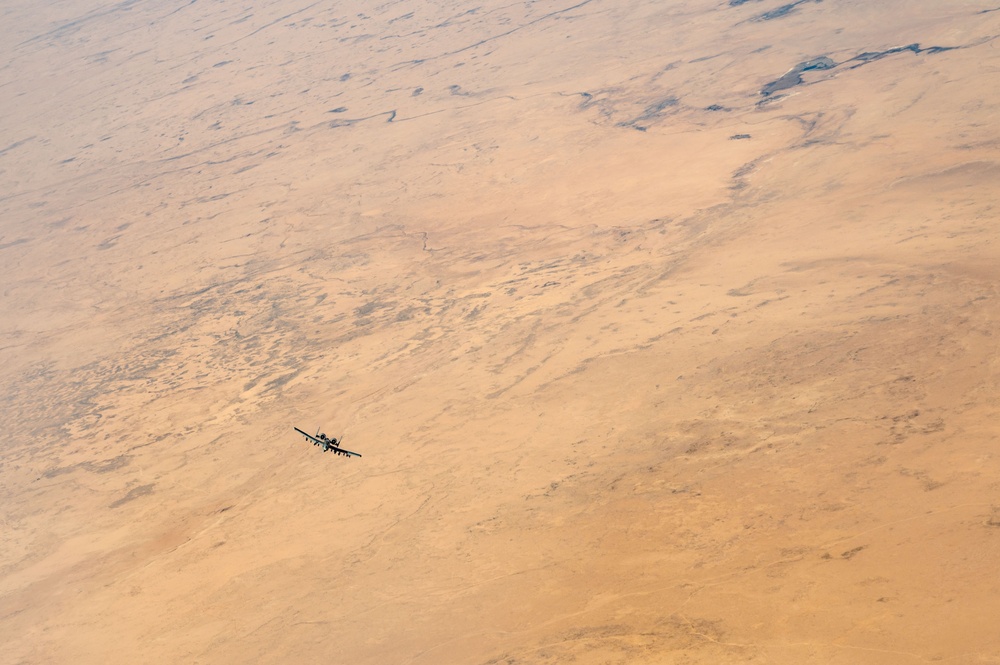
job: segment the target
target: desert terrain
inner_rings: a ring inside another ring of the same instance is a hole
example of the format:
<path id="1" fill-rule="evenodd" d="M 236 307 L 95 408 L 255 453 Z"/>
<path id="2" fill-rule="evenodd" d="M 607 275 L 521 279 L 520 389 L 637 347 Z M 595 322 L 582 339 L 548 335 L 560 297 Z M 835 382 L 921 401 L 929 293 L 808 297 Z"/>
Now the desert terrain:
<path id="1" fill-rule="evenodd" d="M 605 664 L 1000 663 L 1000 4 L 995 0 L 566 0 L 457 2 L 268 0 L 0 0 L 0 663 Z M 361 459 L 322 454 L 291 428 L 335 434 Z"/>

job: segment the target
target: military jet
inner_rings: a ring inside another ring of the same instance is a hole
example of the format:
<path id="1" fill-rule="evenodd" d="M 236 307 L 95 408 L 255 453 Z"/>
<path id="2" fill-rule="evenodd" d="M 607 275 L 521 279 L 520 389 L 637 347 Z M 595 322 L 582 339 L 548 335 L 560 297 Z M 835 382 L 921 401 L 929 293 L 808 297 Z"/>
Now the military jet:
<path id="1" fill-rule="evenodd" d="M 295 431 L 303 435 L 309 441 L 317 446 L 321 446 L 324 452 L 331 451 L 338 455 L 343 455 L 348 457 L 355 456 L 360 457 L 363 455 L 340 447 L 341 439 L 327 437 L 327 435 L 318 431 L 316 435 L 312 435 L 294 426 Z"/>

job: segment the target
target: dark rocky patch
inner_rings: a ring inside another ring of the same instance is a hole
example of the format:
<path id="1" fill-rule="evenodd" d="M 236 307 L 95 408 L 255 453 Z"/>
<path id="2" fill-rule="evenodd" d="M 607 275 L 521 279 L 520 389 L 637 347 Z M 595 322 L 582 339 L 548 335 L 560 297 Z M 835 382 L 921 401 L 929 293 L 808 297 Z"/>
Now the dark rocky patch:
<path id="1" fill-rule="evenodd" d="M 385 309 L 391 309 L 395 307 L 397 303 L 394 301 L 388 301 L 374 300 L 356 308 L 355 309 L 355 316 L 359 318 L 367 317 L 377 311 Z"/>
<path id="2" fill-rule="evenodd" d="M 915 54 L 927 53 L 934 54 L 952 50 L 959 47 L 946 47 L 934 46 L 925 48 L 921 48 L 919 43 L 914 43 L 900 47 L 896 47 L 882 51 L 870 52 L 864 52 L 842 64 L 855 63 L 849 68 L 855 68 L 883 58 L 895 54 L 909 51 Z"/>
<path id="3" fill-rule="evenodd" d="M 613 90 L 599 90 L 594 93 L 586 92 L 574 93 L 583 98 L 578 107 L 581 111 L 596 107 L 599 113 L 605 118 L 609 118 L 613 115 L 615 108 L 611 94 Z"/>
<path id="4" fill-rule="evenodd" d="M 650 118 L 660 114 L 664 109 L 677 105 L 679 100 L 674 96 L 670 96 L 647 107 L 640 119 Z"/>
<path id="5" fill-rule="evenodd" d="M 96 246 L 98 250 L 106 250 L 111 248 L 115 246 L 121 234 L 107 238 Z"/>
<path id="6" fill-rule="evenodd" d="M 25 238 L 22 238 L 6 243 L 0 243 L 0 250 L 15 246 L 29 242 L 29 239 Z"/>
<path id="7" fill-rule="evenodd" d="M 798 0 L 781 6 L 772 10 L 763 13 L 750 20 L 755 22 L 772 20 L 784 17 L 790 14 L 796 10 L 798 6 L 807 2 L 812 2 L 819 3 L 823 0 Z"/>
<path id="8" fill-rule="evenodd" d="M 733 178 L 742 178 L 751 173 L 755 170 L 756 166 L 756 162 L 751 162 L 742 166 L 733 173 Z"/>
<path id="9" fill-rule="evenodd" d="M 21 146 L 36 138 L 34 135 L 25 139 L 20 140 L 8 145 L 4 148 L 0 149 L 0 156 L 2 156 L 8 152 Z"/>
<path id="10" fill-rule="evenodd" d="M 935 54 L 957 49 L 963 47 L 948 47 L 934 46 L 921 48 L 919 43 L 914 43 L 904 46 L 896 47 L 881 51 L 872 51 L 864 52 L 839 64 L 824 55 L 798 64 L 781 77 L 765 85 L 760 92 L 761 96 L 768 97 L 777 92 L 794 87 L 803 83 L 802 72 L 817 70 L 827 70 L 842 66 L 852 69 L 874 62 L 888 56 L 904 52 Z"/>
<path id="11" fill-rule="evenodd" d="M 282 388 L 301 373 L 302 369 L 298 369 L 291 372 L 268 381 L 265 385 L 264 394 L 278 390 Z"/>
<path id="12" fill-rule="evenodd" d="M 77 464 L 49 469 L 42 473 L 41 477 L 39 479 L 43 477 L 49 479 L 71 472 L 77 469 L 80 466 Z"/>
<path id="13" fill-rule="evenodd" d="M 152 493 L 154 484 L 140 485 L 132 489 L 123 497 L 113 502 L 109 507 L 113 509 L 118 507 L 128 502 L 138 498 Z"/>
<path id="14" fill-rule="evenodd" d="M 761 89 L 760 94 L 766 97 L 771 95 L 776 92 L 794 87 L 802 83 L 802 73 L 807 71 L 832 69 L 839 65 L 827 56 L 822 56 L 798 64 L 785 74 L 778 79 L 767 84 Z"/>
<path id="15" fill-rule="evenodd" d="M 131 455 L 124 454 L 116 457 L 98 462 L 85 462 L 80 466 L 90 472 L 101 474 L 110 472 L 119 469 L 128 465 L 132 459 Z"/>
<path id="16" fill-rule="evenodd" d="M 746 188 L 748 185 L 746 177 L 755 171 L 757 166 L 757 160 L 745 164 L 733 172 L 731 177 L 733 182 L 730 186 L 730 190 L 738 191 Z"/>
<path id="17" fill-rule="evenodd" d="M 859 546 L 846 551 L 841 554 L 841 558 L 848 560 L 852 558 L 865 549 L 866 546 Z"/>
<path id="18" fill-rule="evenodd" d="M 796 8 L 798 3 L 793 3 L 785 5 L 764 13 L 756 17 L 752 20 L 759 21 L 765 21 L 783 17 L 789 14 Z"/>
<path id="19" fill-rule="evenodd" d="M 646 107 L 642 114 L 632 120 L 618 123 L 618 126 L 625 127 L 630 127 L 639 131 L 645 132 L 648 128 L 648 123 L 657 119 L 662 116 L 667 109 L 677 106 L 680 100 L 675 96 L 671 95 L 656 102 Z"/>
<path id="20" fill-rule="evenodd" d="M 339 119 L 331 121 L 326 126 L 330 128 L 335 128 L 351 126 L 357 123 L 384 115 L 388 116 L 386 122 L 392 122 L 396 119 L 397 112 L 395 109 L 390 111 L 382 112 L 360 118 L 351 118 Z"/>
<path id="21" fill-rule="evenodd" d="M 750 134 L 736 134 L 729 137 L 729 140 L 741 140 L 748 139 L 752 138 Z"/>

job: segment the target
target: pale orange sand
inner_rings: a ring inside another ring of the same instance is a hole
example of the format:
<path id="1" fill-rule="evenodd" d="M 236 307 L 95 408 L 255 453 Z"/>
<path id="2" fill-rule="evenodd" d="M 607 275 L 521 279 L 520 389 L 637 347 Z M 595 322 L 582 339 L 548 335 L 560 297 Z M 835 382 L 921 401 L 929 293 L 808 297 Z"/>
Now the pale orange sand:
<path id="1" fill-rule="evenodd" d="M 1000 458 L 997 454 L 1000 243 L 1000 8 L 988 0 L 664 1 L 389 3 L 11 0 L 0 11 L 0 661 L 7 663 L 503 663 L 1000 663 Z M 325 456 L 292 431 L 321 425 L 364 458 Z"/>

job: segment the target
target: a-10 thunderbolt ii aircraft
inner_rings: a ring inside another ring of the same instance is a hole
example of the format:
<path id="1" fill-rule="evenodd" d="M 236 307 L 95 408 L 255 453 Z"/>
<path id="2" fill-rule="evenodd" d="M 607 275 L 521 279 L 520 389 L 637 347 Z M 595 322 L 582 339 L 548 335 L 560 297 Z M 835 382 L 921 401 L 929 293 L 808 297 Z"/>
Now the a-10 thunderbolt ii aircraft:
<path id="1" fill-rule="evenodd" d="M 296 427 L 294 429 L 315 445 L 321 446 L 324 452 L 331 451 L 338 455 L 343 455 L 349 457 L 354 456 L 361 457 L 361 454 L 340 447 L 341 439 L 327 437 L 327 435 L 318 431 L 315 437 Z"/>

